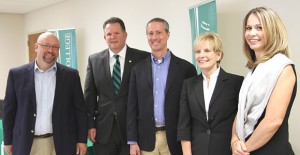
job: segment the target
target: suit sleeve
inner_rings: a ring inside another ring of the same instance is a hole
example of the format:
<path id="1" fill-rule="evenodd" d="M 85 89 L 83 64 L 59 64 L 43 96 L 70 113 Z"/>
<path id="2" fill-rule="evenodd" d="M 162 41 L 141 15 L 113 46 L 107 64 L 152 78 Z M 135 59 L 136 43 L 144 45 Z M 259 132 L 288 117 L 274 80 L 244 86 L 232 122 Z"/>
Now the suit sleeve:
<path id="1" fill-rule="evenodd" d="M 197 73 L 196 69 L 194 65 L 190 64 L 190 68 L 189 66 L 188 70 L 187 74 L 188 72 L 186 79 L 189 78 L 193 77 L 197 75 Z"/>
<path id="2" fill-rule="evenodd" d="M 127 141 L 138 141 L 138 135 L 137 131 L 138 125 L 138 101 L 136 83 L 136 74 L 134 68 L 133 69 L 131 73 L 131 74 L 128 98 L 127 107 Z"/>
<path id="3" fill-rule="evenodd" d="M 238 83 L 237 87 L 238 91 L 237 92 L 239 93 L 241 86 L 243 82 L 244 78 L 243 76 L 238 76 L 238 82 L 236 83 Z"/>
<path id="4" fill-rule="evenodd" d="M 3 107 L 3 121 L 4 139 L 4 145 L 10 145 L 12 144 L 13 134 L 14 123 L 16 114 L 17 105 L 17 101 L 14 84 L 12 69 L 11 71 L 10 69 L 7 82 L 6 92 Z"/>
<path id="5" fill-rule="evenodd" d="M 181 93 L 180 102 L 179 115 L 178 130 L 177 135 L 177 139 L 178 141 L 185 140 L 191 140 L 191 114 L 189 106 L 188 94 L 187 89 L 187 84 L 186 79 L 183 84 L 182 90 Z"/>
<path id="6" fill-rule="evenodd" d="M 88 129 L 92 128 L 96 128 L 95 120 L 97 112 L 97 95 L 98 97 L 97 89 L 95 83 L 94 75 L 92 65 L 91 58 L 89 57 L 86 76 L 85 82 L 84 95 L 84 96 L 88 109 Z"/>
<path id="7" fill-rule="evenodd" d="M 74 94 L 73 98 L 74 98 L 73 102 L 74 102 L 76 116 L 77 124 L 77 142 L 82 143 L 86 143 L 87 141 L 87 136 L 88 132 L 87 127 L 87 110 L 84 98 L 80 81 L 80 78 L 78 72 L 76 71 L 74 87 Z"/>

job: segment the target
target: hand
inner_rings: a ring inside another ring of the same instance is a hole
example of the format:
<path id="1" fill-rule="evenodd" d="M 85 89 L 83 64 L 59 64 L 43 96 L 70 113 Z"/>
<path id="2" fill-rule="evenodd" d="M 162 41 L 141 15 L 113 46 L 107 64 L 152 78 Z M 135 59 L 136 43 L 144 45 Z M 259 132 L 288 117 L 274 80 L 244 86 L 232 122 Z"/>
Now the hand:
<path id="1" fill-rule="evenodd" d="M 250 154 L 247 150 L 246 146 L 244 142 L 240 140 L 235 140 L 237 141 L 232 142 L 231 146 L 233 155 L 250 155 Z"/>
<path id="2" fill-rule="evenodd" d="M 4 149 L 5 151 L 8 155 L 12 155 L 12 145 L 4 145 Z"/>
<path id="3" fill-rule="evenodd" d="M 137 145 L 139 144 L 130 144 L 130 155 L 141 155 L 139 146 Z"/>
<path id="4" fill-rule="evenodd" d="M 87 150 L 87 144 L 85 143 L 77 143 L 76 150 L 76 154 L 79 155 L 85 155 L 85 154 Z"/>
<path id="5" fill-rule="evenodd" d="M 95 143 L 96 132 L 96 128 L 92 128 L 88 130 L 88 139 L 93 143 Z"/>

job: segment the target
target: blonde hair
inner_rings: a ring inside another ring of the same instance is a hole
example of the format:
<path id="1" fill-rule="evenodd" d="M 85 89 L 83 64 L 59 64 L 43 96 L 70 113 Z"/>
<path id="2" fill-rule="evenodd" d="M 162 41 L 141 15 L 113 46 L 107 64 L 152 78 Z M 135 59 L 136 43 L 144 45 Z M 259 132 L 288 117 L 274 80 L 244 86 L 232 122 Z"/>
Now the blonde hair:
<path id="1" fill-rule="evenodd" d="M 204 34 L 199 36 L 195 39 L 194 44 L 193 50 L 196 51 L 200 49 L 200 42 L 202 41 L 209 40 L 207 41 L 212 41 L 213 43 L 213 48 L 214 52 L 222 54 L 221 55 L 221 57 L 219 61 L 218 60 L 218 64 L 220 63 L 224 55 L 223 49 L 223 45 L 222 41 L 220 37 L 217 33 L 212 32 L 208 32 Z"/>
<path id="2" fill-rule="evenodd" d="M 258 7 L 249 11 L 245 17 L 243 23 L 243 37 L 245 34 L 247 23 L 247 21 L 250 15 L 255 15 L 258 17 L 262 27 L 262 31 L 265 39 L 265 41 L 263 49 L 266 53 L 264 55 L 261 60 L 256 60 L 255 54 L 254 52 L 247 43 L 245 38 L 243 39 L 244 49 L 244 53 L 247 59 L 247 61 L 246 68 L 247 66 L 250 70 L 251 69 L 255 68 L 258 64 L 266 61 L 273 57 L 275 54 L 280 53 L 285 54 L 288 58 L 289 54 L 287 34 L 287 33 L 286 29 L 282 21 L 275 11 L 269 8 L 263 7 Z"/>

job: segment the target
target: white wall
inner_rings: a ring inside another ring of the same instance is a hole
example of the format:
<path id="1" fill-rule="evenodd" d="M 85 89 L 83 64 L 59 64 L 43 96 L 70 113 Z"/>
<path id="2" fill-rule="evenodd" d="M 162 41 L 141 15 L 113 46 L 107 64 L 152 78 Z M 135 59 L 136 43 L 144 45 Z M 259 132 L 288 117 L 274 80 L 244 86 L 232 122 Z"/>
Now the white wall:
<path id="1" fill-rule="evenodd" d="M 26 39 L 24 28 L 24 16 L 22 15 L 8 14 L 1 14 L 0 12 L 0 99 L 3 99 L 4 97 L 6 86 L 8 72 L 11 67 L 15 67 L 25 63 L 27 59 L 28 55 L 26 51 L 26 46 L 25 37 Z"/>
<path id="2" fill-rule="evenodd" d="M 67 1 L 29 13 L 24 16 L 25 26 L 24 36 L 22 33 L 16 34 L 18 39 L 25 39 L 27 34 L 47 29 L 68 28 L 72 27 L 76 28 L 78 51 L 78 65 L 82 82 L 84 82 L 88 55 L 106 48 L 106 44 L 103 38 L 102 25 L 105 20 L 112 16 L 116 16 L 122 18 L 126 24 L 128 35 L 127 45 L 145 50 L 149 50 L 145 34 L 145 28 L 146 24 L 151 18 L 158 17 L 164 18 L 169 22 L 171 34 L 169 41 L 169 47 L 176 55 L 185 59 L 191 61 L 192 57 L 191 51 L 192 49 L 188 8 L 204 1 L 198 0 L 154 0 L 150 1 L 142 0 L 138 1 L 134 0 L 118 0 L 114 1 L 106 0 L 91 0 L 87 1 L 75 0 L 67 0 Z M 296 62 L 296 70 L 300 73 L 300 55 L 298 51 L 300 48 L 298 41 L 300 22 L 297 17 L 300 13 L 300 9 L 296 8 L 300 3 L 295 0 L 275 0 L 271 1 L 267 0 L 217 0 L 218 30 L 223 39 L 225 51 L 225 56 L 221 65 L 226 71 L 243 75 L 248 71 L 244 67 L 245 63 L 245 59 L 242 53 L 242 21 L 246 13 L 254 7 L 261 6 L 265 6 L 273 8 L 280 16 L 286 25 L 289 33 L 289 41 L 291 49 L 291 58 Z M 290 122 L 290 139 L 296 154 L 300 154 L 300 143 L 298 143 L 300 136 L 297 132 L 299 128 L 297 120 L 300 114 L 298 112 L 300 109 L 298 95 L 291 113 Z M 23 63 L 23 58 L 13 62 L 7 60 L 5 61 L 0 61 L 2 67 L 4 65 L 7 67 L 1 70 L 1 78 L 7 79 L 2 76 L 2 71 L 7 72 L 7 68 L 9 68 L 16 65 L 14 62 Z M 9 55 L 13 58 L 9 59 L 14 60 L 16 55 L 28 55 L 20 52 L 28 49 L 15 50 L 16 46 L 6 50 L 14 53 Z M 18 44 L 24 45 L 25 40 L 18 40 Z M 1 30 L 11 28 L 8 26 L 3 28 L 1 23 L 0 26 Z M 3 85 L 0 85 L 0 92 L 5 91 Z M 15 21 L 24 20 L 14 17 Z M 0 40 L 4 35 L 0 35 Z M 19 31 L 19 28 L 14 29 Z"/>

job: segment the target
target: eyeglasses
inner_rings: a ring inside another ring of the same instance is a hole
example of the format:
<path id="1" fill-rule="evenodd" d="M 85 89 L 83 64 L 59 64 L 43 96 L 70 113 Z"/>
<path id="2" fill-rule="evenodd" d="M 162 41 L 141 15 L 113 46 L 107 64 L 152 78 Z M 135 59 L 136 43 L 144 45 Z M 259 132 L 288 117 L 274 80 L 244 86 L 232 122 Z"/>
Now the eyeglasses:
<path id="1" fill-rule="evenodd" d="M 53 45 L 51 46 L 46 44 L 46 45 L 38 43 L 36 44 L 38 44 L 44 48 L 44 49 L 49 50 L 51 47 L 53 51 L 54 50 L 59 50 L 60 47 L 55 45 Z"/>

